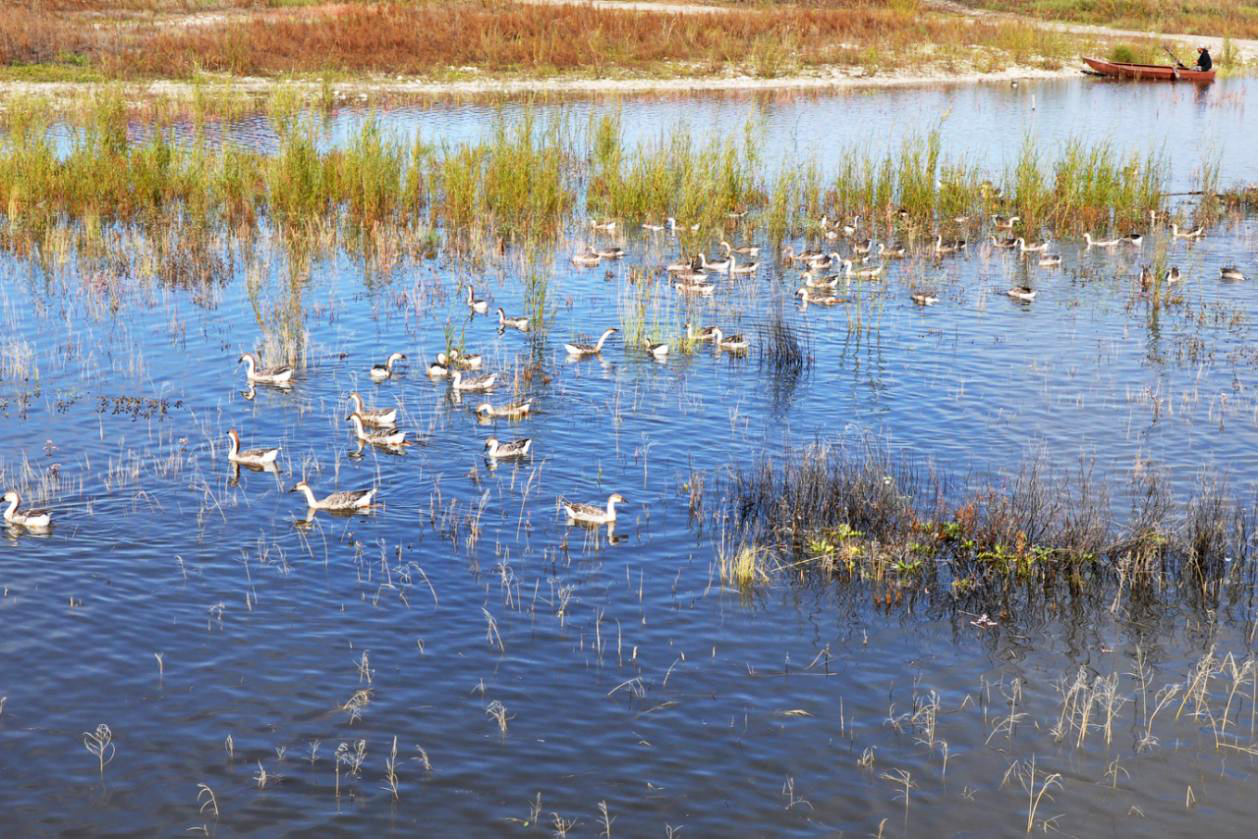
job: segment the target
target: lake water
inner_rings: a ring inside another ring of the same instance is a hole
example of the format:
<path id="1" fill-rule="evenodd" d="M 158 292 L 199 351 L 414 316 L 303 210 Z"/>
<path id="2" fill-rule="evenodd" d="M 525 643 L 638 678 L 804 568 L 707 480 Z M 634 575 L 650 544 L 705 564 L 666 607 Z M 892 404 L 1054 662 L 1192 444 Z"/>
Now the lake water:
<path id="1" fill-rule="evenodd" d="M 512 314 L 526 307 L 516 259 L 474 270 L 442 256 L 378 275 L 343 253 L 316 262 L 295 301 L 282 246 L 265 236 L 252 253 L 225 246 L 226 284 L 206 291 L 104 281 L 83 256 L 48 274 L 26 257 L 1 254 L 0 476 L 57 515 L 52 534 L 0 534 L 0 792 L 7 834 L 264 834 L 601 835 L 642 835 L 1019 835 L 1028 828 L 1028 783 L 1042 790 L 1032 828 L 1071 834 L 1253 836 L 1256 831 L 1255 587 L 1205 606 L 1170 589 L 1137 600 L 1090 592 L 1015 609 L 991 629 L 933 598 L 877 609 L 864 587 L 785 574 L 747 594 L 720 585 L 721 494 L 731 470 L 817 440 L 876 446 L 956 480 L 1008 476 L 1035 458 L 1058 472 L 1091 462 L 1122 520 L 1134 476 L 1160 474 L 1182 506 L 1206 477 L 1220 477 L 1253 515 L 1256 495 L 1256 216 L 1231 216 L 1198 243 L 1168 242 L 1166 259 L 1187 278 L 1176 302 L 1154 315 L 1134 278 L 1156 245 L 1107 251 L 1061 241 L 1062 269 L 1031 269 L 1015 254 L 982 246 L 957 259 L 890 262 L 886 281 L 853 285 L 851 306 L 796 308 L 794 273 L 770 266 L 689 304 L 664 287 L 652 294 L 650 319 L 673 329 L 687 317 L 746 333 L 755 345 L 746 358 L 702 352 L 659 363 L 614 336 L 598 360 L 568 361 L 562 343 L 619 324 L 633 266 L 663 266 L 678 250 L 669 235 L 630 233 L 624 260 L 587 270 L 570 267 L 565 244 L 548 271 L 550 325 L 541 337 L 497 331 L 493 315 L 472 317 L 456 293 L 462 280 Z M 1031 134 L 1048 150 L 1071 136 L 1169 156 L 1172 190 L 1192 190 L 1202 160 L 1219 160 L 1222 184 L 1256 182 L 1256 81 L 1242 78 L 1205 88 L 1076 82 L 872 91 L 831 96 L 687 97 L 533 106 L 575 121 L 617 107 L 630 140 L 686 122 L 699 138 L 757 121 L 769 167 L 810 157 L 825 172 L 839 149 L 866 142 L 876 150 L 939 124 L 944 151 L 999 169 Z M 536 409 L 526 421 L 477 424 L 470 407 L 423 371 L 445 343 L 448 322 L 492 372 L 536 371 L 521 387 Z M 258 346 L 260 319 L 299 306 L 311 351 L 291 390 L 246 387 L 237 356 Z M 518 106 L 432 105 L 382 114 L 390 130 L 450 142 L 477 137 Z M 345 418 L 349 391 L 400 410 L 399 424 L 425 441 L 402 456 L 356 446 Z M 1082 668 L 1088 680 L 1118 674 L 1114 729 L 1056 734 L 1066 689 Z M 768 314 L 781 309 L 813 357 L 802 377 L 786 382 L 757 361 Z M 377 485 L 382 508 L 351 518 L 307 514 L 290 486 L 304 475 L 318 493 Z M 627 496 L 613 542 L 565 523 L 555 497 L 599 503 L 615 490 Z M 1194 666 L 1208 654 L 1236 657 L 1240 688 L 1220 674 L 1208 686 L 1210 718 L 1181 703 Z M 240 429 L 245 446 L 281 445 L 280 476 L 228 469 L 226 429 Z M 531 461 L 487 463 L 483 440 L 532 437 Z M 102 773 L 81 735 L 106 722 L 117 751 Z M 366 371 L 396 349 L 410 358 L 393 380 L 373 385 Z M 254 118 L 232 127 L 234 137 L 265 148 L 270 133 Z M 692 519 L 687 486 L 702 475 L 708 489 L 700 524 Z M 350 135 L 364 113 L 336 114 L 330 143 Z M 1021 281 L 1038 289 L 1030 306 L 1004 295 Z M 938 305 L 915 307 L 910 287 L 936 290 Z M 387 760 L 396 737 L 397 799 L 387 787 Z M 1240 265 L 1247 281 L 1221 283 L 1223 265 Z"/>

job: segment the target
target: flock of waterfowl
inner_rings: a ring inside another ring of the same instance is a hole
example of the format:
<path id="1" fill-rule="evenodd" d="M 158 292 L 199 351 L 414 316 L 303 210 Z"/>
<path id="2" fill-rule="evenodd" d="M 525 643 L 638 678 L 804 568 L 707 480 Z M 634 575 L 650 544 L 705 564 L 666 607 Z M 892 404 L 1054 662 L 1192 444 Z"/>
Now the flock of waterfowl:
<path id="1" fill-rule="evenodd" d="M 396 428 L 397 408 L 368 408 L 357 391 L 347 397 L 353 406 L 348 418 L 359 441 L 392 450 L 413 445 L 406 432 Z M 466 377 L 464 371 L 480 369 L 482 357 L 452 349 L 439 355 L 427 370 L 433 378 L 449 377 L 451 388 L 456 392 L 490 392 L 497 381 L 497 374 Z M 370 509 L 377 492 L 376 488 L 335 492 L 320 498 L 306 481 L 302 479 L 291 490 L 303 494 L 309 511 L 355 512 Z M 576 502 L 561 497 L 557 501 L 572 522 L 611 526 L 617 518 L 616 505 L 626 501 L 620 493 L 612 493 L 603 507 Z M 258 469 L 274 469 L 280 451 L 279 447 L 242 450 L 238 433 L 233 428 L 227 432 L 229 440 L 228 459 L 233 464 Z M 246 366 L 246 379 L 250 386 L 258 384 L 289 387 L 293 376 L 292 366 L 263 368 L 253 353 L 244 353 L 238 361 Z M 485 440 L 485 454 L 492 460 L 525 458 L 531 454 L 532 441 L 529 437 L 505 442 L 491 436 Z M 529 402 L 495 405 L 485 401 L 474 408 L 480 418 L 520 419 L 532 410 Z M 393 352 L 384 364 L 374 365 L 369 371 L 370 379 L 379 384 L 393 378 L 396 362 L 408 360 L 405 354 Z M 570 354 L 576 357 L 598 354 L 609 336 L 618 331 L 610 327 L 595 345 L 575 344 L 566 346 Z M 528 332 L 528 318 L 507 318 L 500 307 L 498 311 L 500 328 L 510 327 Z M 474 290 L 468 288 L 467 303 L 473 313 L 486 313 L 489 305 L 475 298 Z M 28 522 L 36 512 L 27 511 Z"/>
<path id="2" fill-rule="evenodd" d="M 836 293 L 842 284 L 846 289 L 853 280 L 876 280 L 884 275 L 888 260 L 910 256 L 911 248 L 905 244 L 853 239 L 862 226 L 859 218 L 844 223 L 822 216 L 814 227 L 826 241 L 847 240 L 847 256 L 838 251 L 812 248 L 798 252 L 789 244 L 781 252 L 782 264 L 801 269 L 802 284 L 794 293 L 805 310 L 810 305 L 829 306 L 849 302 L 849 298 Z M 717 287 L 712 278 L 754 273 L 760 267 L 758 262 L 739 264 L 738 255 L 757 256 L 757 246 L 734 246 L 724 240 L 720 241 L 721 255 L 711 261 L 703 250 L 686 259 L 666 265 L 664 269 L 673 279 L 674 287 L 683 294 L 711 296 Z M 991 247 L 1016 251 L 1041 268 L 1054 269 L 1063 267 L 1062 254 L 1050 253 L 1051 239 L 1047 235 L 1042 241 L 1028 240 L 1028 234 L 1014 235 L 1022 226 L 1020 216 L 992 215 Z M 1084 233 L 1085 250 L 1129 247 L 1140 250 L 1147 234 L 1136 231 L 1107 239 L 1094 239 L 1091 232 Z M 924 248 L 918 249 L 926 256 L 937 259 L 967 251 L 968 243 L 965 239 L 946 239 L 942 231 Z M 572 255 L 572 264 L 587 268 L 599 265 L 602 260 L 619 258 L 624 252 L 618 248 L 599 249 L 586 245 Z M 1033 302 L 1038 292 L 1029 285 L 1015 285 L 1004 291 L 1011 299 L 1025 303 Z M 1197 240 L 1206 234 L 1202 226 L 1182 231 L 1177 223 L 1170 224 L 1171 240 Z M 930 289 L 910 289 L 911 302 L 926 307 L 938 303 L 940 297 Z M 1143 291 L 1154 285 L 1154 269 L 1143 265 L 1138 280 Z M 1222 281 L 1245 280 L 1243 272 L 1234 265 L 1220 269 Z M 679 228 L 675 219 L 669 218 L 666 225 L 642 224 L 650 233 L 665 230 L 675 233 Z M 1163 283 L 1174 284 L 1182 280 L 1180 269 L 1174 265 L 1163 273 Z M 610 232 L 616 230 L 616 221 L 591 222 L 592 229 Z M 666 344 L 649 344 L 647 350 L 660 359 L 669 352 Z M 717 340 L 718 346 L 727 349 L 747 349 L 741 338 L 733 345 Z M 1150 211 L 1150 231 L 1159 223 L 1157 213 Z M 969 224 L 969 218 L 953 219 L 959 225 Z M 901 210 L 902 220 L 910 215 Z M 697 338 L 688 332 L 688 340 Z"/>
<path id="3" fill-rule="evenodd" d="M 781 255 L 784 265 L 799 269 L 801 284 L 795 293 L 805 311 L 811 305 L 831 306 L 850 300 L 836 293 L 854 280 L 876 280 L 884 275 L 886 260 L 904 258 L 912 251 L 905 244 L 853 239 L 860 228 L 860 219 L 838 223 L 822 216 L 816 228 L 825 240 L 847 240 L 847 256 L 835 250 L 784 248 Z M 723 239 L 716 260 L 703 253 L 663 267 L 676 289 L 684 295 L 712 295 L 717 287 L 712 277 L 748 275 L 759 270 L 757 245 L 735 246 Z M 397 425 L 398 409 L 367 407 L 358 391 L 348 395 L 352 408 L 346 418 L 360 443 L 395 450 L 415 444 Z M 483 357 L 451 348 L 426 367 L 429 377 L 447 380 L 455 394 L 491 392 L 499 374 L 479 374 Z M 1026 234 L 1013 236 L 1020 227 L 1020 217 L 993 215 L 990 239 L 993 248 L 1016 251 L 1043 268 L 1061 268 L 1062 256 L 1049 252 L 1051 240 L 1029 241 Z M 377 489 L 341 491 L 319 498 L 304 480 L 291 489 L 304 495 L 310 511 L 360 511 L 371 507 Z M 8 525 L 39 532 L 51 528 L 52 516 L 47 510 L 22 509 L 20 495 L 12 489 L 4 494 L 3 519 Z M 750 347 L 747 339 L 712 325 L 697 327 L 688 322 L 684 326 L 687 343 L 710 342 L 718 352 L 743 353 Z M 227 458 L 233 465 L 274 471 L 280 448 L 242 449 L 238 431 L 229 428 Z M 240 355 L 248 384 L 290 388 L 295 371 L 291 366 L 264 367 L 254 353 Z M 616 518 L 616 505 L 626 500 L 614 492 L 603 507 L 557 499 L 571 522 L 612 525 Z M 531 438 L 502 441 L 492 437 L 485 440 L 485 453 L 490 460 L 527 458 L 532 452 Z M 480 419 L 520 419 L 530 414 L 531 404 L 525 401 L 500 404 L 482 402 L 473 409 Z M 623 248 L 583 246 L 572 255 L 571 262 L 581 269 L 624 257 Z M 1107 239 L 1095 239 L 1090 232 L 1083 235 L 1085 249 L 1142 248 L 1146 234 L 1135 232 Z M 569 358 L 575 360 L 598 356 L 618 328 L 609 327 L 593 342 L 576 341 L 563 345 Z M 946 240 L 941 232 L 921 251 L 935 259 L 967 251 L 968 243 L 962 239 Z M 372 382 L 382 384 L 393 378 L 396 364 L 407 360 L 405 353 L 393 352 L 383 364 L 375 364 L 367 371 Z M 532 326 L 527 316 L 510 316 L 499 306 L 497 313 L 500 334 L 509 328 L 528 333 Z M 471 316 L 489 314 L 489 303 L 468 286 L 465 301 Z M 658 361 L 668 359 L 670 344 L 644 339 L 643 350 Z M 1010 298 L 1027 304 L 1036 299 L 1036 289 L 1020 284 L 1005 291 Z M 926 307 L 939 302 L 936 292 L 920 288 L 909 291 L 912 303 Z M 1205 235 L 1202 226 L 1186 231 L 1171 223 L 1171 239 L 1195 241 Z M 1138 281 L 1142 290 L 1152 288 L 1157 277 L 1147 264 L 1141 268 Z M 1220 269 L 1221 281 L 1246 280 L 1240 268 L 1227 266 Z M 678 222 L 670 217 L 665 225 L 642 224 L 648 232 L 679 231 Z M 1184 275 L 1173 265 L 1161 277 L 1165 284 L 1181 283 Z M 591 221 L 592 230 L 614 233 L 619 223 Z M 1151 213 L 1150 230 L 1158 223 Z M 754 259 L 741 264 L 740 256 Z"/>

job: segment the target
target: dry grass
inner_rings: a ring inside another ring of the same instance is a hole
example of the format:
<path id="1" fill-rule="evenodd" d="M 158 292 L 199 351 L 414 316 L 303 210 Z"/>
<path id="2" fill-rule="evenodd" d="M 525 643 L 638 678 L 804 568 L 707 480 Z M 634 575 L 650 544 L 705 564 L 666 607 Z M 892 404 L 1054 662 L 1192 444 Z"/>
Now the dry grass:
<path id="1" fill-rule="evenodd" d="M 1163 0 L 962 0 L 967 5 L 984 9 L 1015 13 L 1051 20 L 1058 20 L 1154 32 L 1199 34 L 1256 40 L 1257 4 L 1241 2 L 1211 2 L 1207 0 L 1180 0 L 1174 3 Z"/>
<path id="2" fill-rule="evenodd" d="M 535 5 L 496 0 L 417 1 L 408 3 L 370 4 L 320 4 L 295 12 L 230 15 L 193 26 L 173 24 L 169 18 L 129 18 L 125 25 L 86 25 L 79 11 L 48 12 L 19 5 L 0 10 L 0 62 L 7 64 L 80 60 L 111 77 L 189 77 L 202 70 L 256 75 L 350 73 L 429 74 L 470 67 L 496 72 L 544 74 L 571 71 L 601 74 L 630 72 L 704 74 L 732 68 L 756 75 L 780 75 L 822 65 L 876 67 L 882 62 L 902 66 L 927 60 L 926 45 L 934 46 L 933 60 L 957 56 L 979 47 L 1020 59 L 1064 58 L 1074 45 L 1061 36 L 1046 36 L 1030 26 L 1004 20 L 959 26 L 956 15 L 921 11 L 913 4 L 846 1 L 823 8 L 791 6 L 774 9 L 734 9 L 723 15 L 665 14 L 574 5 Z M 183 9 L 185 3 L 138 0 L 55 0 L 53 9 L 76 10 Z M 224 0 L 211 8 L 264 5 Z"/>

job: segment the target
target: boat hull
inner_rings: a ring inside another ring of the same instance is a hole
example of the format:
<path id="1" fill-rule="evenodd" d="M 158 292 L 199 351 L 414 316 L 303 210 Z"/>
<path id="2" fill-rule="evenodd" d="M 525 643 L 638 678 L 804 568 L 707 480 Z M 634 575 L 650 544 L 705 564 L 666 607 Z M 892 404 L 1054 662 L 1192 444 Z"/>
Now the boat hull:
<path id="1" fill-rule="evenodd" d="M 1209 83 L 1215 79 L 1215 70 L 1201 71 L 1177 68 L 1170 66 L 1120 63 L 1085 57 L 1082 60 L 1094 71 L 1104 76 L 1133 79 L 1172 81 L 1187 81 L 1199 83 Z"/>

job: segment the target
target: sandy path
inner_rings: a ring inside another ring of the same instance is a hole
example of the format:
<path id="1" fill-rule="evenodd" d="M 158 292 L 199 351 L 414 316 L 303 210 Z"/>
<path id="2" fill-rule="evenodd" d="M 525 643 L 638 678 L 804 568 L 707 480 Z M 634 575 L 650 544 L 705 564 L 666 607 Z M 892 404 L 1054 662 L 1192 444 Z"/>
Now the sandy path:
<path id="1" fill-rule="evenodd" d="M 1033 68 L 1010 68 L 992 73 L 936 71 L 868 76 L 849 74 L 846 68 L 804 76 L 765 78 L 738 76 L 656 79 L 494 79 L 442 82 L 409 79 L 371 78 L 331 84 L 336 99 L 342 102 L 393 97 L 417 99 L 459 97 L 589 94 L 622 95 L 706 92 L 816 91 L 989 83 L 1007 83 L 1012 80 L 1060 79 L 1079 76 L 1079 68 L 1052 70 Z M 24 82 L 0 82 L 0 97 L 27 95 L 68 98 L 92 90 L 96 83 Z M 190 100 L 198 88 L 187 82 L 170 80 L 123 84 L 126 96 L 137 101 L 149 96 Z M 323 90 L 322 82 L 281 80 L 257 77 L 230 78 L 232 91 L 263 96 L 281 84 L 319 97 Z"/>

